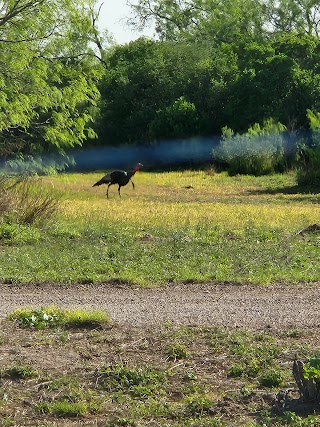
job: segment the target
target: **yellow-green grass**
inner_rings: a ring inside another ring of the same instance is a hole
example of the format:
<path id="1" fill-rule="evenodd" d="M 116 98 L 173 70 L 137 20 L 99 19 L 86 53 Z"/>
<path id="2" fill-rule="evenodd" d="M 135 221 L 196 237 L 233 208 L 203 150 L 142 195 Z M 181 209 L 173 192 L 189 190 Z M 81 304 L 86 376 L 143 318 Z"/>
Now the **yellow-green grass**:
<path id="1" fill-rule="evenodd" d="M 122 197 L 118 197 L 117 186 L 112 186 L 109 191 L 109 199 L 105 198 L 106 186 L 91 187 L 107 171 L 98 173 L 78 174 L 66 174 L 42 178 L 42 184 L 48 187 L 54 196 L 61 198 L 58 215 L 37 233 L 33 228 L 4 228 L 0 242 L 3 248 L 0 252 L 0 280 L 12 282 L 98 282 L 118 279 L 143 285 L 161 284 L 166 282 L 203 281 L 232 281 L 257 283 L 315 281 L 320 280 L 320 241 L 317 233 L 301 235 L 297 232 L 311 224 L 320 222 L 319 196 L 316 192 L 296 187 L 295 174 L 276 175 L 265 177 L 240 176 L 230 177 L 224 173 L 219 174 L 208 171 L 190 171 L 155 173 L 147 172 L 137 173 L 133 178 L 136 188 L 132 189 L 131 183 L 121 189 Z M 40 184 L 35 180 L 35 188 Z"/>
<path id="2" fill-rule="evenodd" d="M 311 223 L 318 222 L 320 214 L 319 195 L 307 192 L 301 194 L 295 186 L 295 175 L 277 175 L 269 177 L 259 177 L 243 176 L 229 177 L 225 174 L 210 174 L 204 171 L 186 171 L 182 172 L 150 173 L 139 173 L 134 178 L 137 189 L 133 190 L 130 183 L 122 189 L 122 199 L 118 197 L 116 184 L 110 188 L 110 199 L 105 198 L 106 185 L 92 188 L 92 184 L 100 178 L 103 174 L 77 174 L 63 175 L 48 179 L 57 190 L 63 191 L 64 197 L 61 213 L 66 220 L 73 219 L 84 225 L 93 221 L 113 223 L 117 225 L 125 224 L 137 226 L 156 226 L 175 229 L 193 227 L 203 223 L 234 230 L 242 230 L 246 226 L 279 228 L 290 231 L 296 231 Z"/>

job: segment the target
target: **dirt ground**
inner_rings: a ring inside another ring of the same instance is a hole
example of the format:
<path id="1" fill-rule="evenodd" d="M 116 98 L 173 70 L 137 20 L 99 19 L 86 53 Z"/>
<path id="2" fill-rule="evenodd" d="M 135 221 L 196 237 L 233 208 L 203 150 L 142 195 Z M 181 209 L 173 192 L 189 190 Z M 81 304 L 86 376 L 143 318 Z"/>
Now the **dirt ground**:
<path id="1" fill-rule="evenodd" d="M 259 420 L 260 414 L 271 408 L 275 391 L 258 386 L 256 380 L 228 377 L 229 365 L 237 362 L 237 355 L 230 357 L 225 349 L 214 348 L 215 343 L 222 343 L 225 338 L 215 338 L 214 328 L 221 327 L 232 330 L 262 331 L 263 337 L 270 335 L 281 350 L 277 362 L 289 374 L 284 387 L 294 387 L 294 383 L 290 377 L 290 366 L 297 353 L 299 357 L 306 355 L 306 348 L 317 351 L 320 338 L 320 313 L 318 300 L 320 283 L 312 284 L 261 286 L 230 284 L 194 284 L 168 285 L 154 289 L 138 288 L 125 284 L 108 283 L 104 284 L 59 285 L 45 284 L 20 285 L 6 284 L 0 285 L 0 425 L 31 426 L 82 426 L 86 425 L 103 427 L 121 425 L 152 426 L 173 425 L 178 421 L 151 417 L 143 417 L 134 424 L 118 424 L 109 420 L 128 416 L 128 408 L 121 403 L 115 403 L 110 393 L 99 388 L 100 371 L 105 367 L 122 364 L 139 368 L 148 364 L 174 373 L 165 392 L 168 406 L 185 405 L 187 391 L 202 384 L 214 402 L 207 415 L 222 420 L 226 426 L 243 426 Z M 63 308 L 104 309 L 110 316 L 112 323 L 97 330 L 54 331 L 49 330 L 39 331 L 22 328 L 4 318 L 17 307 L 41 307 L 55 305 Z M 70 396 L 71 392 L 87 401 L 99 401 L 99 410 L 97 414 L 89 409 L 83 418 L 62 418 L 39 412 L 36 407 L 43 402 L 53 402 L 65 396 Z M 166 354 L 167 345 L 181 341 L 191 353 L 186 360 L 169 360 Z M 7 378 L 4 373 L 17 366 L 32 366 L 36 374 L 26 379 Z M 191 331 L 176 334 L 174 330 L 186 327 Z M 239 393 L 249 383 L 250 394 Z M 197 378 L 196 383 L 192 383 L 191 377 Z"/>
<path id="2" fill-rule="evenodd" d="M 237 327 L 255 329 L 268 327 L 285 328 L 303 328 L 318 327 L 320 323 L 319 299 L 320 291 L 320 283 L 309 284 L 260 286 L 248 285 L 239 285 L 230 283 L 214 284 L 170 284 L 156 288 L 143 288 L 117 283 L 107 283 L 103 284 L 79 284 L 70 285 L 34 284 L 22 285 L 4 284 L 0 285 L 0 317 L 4 317 L 16 307 L 41 307 L 55 305 L 64 308 L 76 308 L 105 310 L 114 322 L 128 326 L 151 326 L 162 325 L 166 322 L 179 325 L 201 325 Z"/>

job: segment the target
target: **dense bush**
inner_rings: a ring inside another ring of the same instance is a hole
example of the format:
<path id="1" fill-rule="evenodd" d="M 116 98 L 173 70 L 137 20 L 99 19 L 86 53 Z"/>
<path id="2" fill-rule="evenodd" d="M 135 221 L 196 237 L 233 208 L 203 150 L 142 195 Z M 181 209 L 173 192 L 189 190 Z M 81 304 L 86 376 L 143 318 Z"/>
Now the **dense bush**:
<path id="1" fill-rule="evenodd" d="M 314 113 L 308 109 L 307 114 L 310 124 L 311 132 L 310 142 L 303 142 L 300 147 L 299 154 L 298 153 L 299 158 L 298 183 L 302 185 L 320 185 L 320 113 Z"/>
<path id="2" fill-rule="evenodd" d="M 221 142 L 219 146 L 213 149 L 213 159 L 220 163 L 226 164 L 228 170 L 230 174 L 243 174 L 262 175 L 277 171 L 284 162 L 284 157 L 285 153 L 283 132 L 286 130 L 285 126 L 270 119 L 264 122 L 262 128 L 258 123 L 249 128 L 247 132 L 243 134 L 235 134 L 232 129 L 225 127 L 223 129 Z"/>

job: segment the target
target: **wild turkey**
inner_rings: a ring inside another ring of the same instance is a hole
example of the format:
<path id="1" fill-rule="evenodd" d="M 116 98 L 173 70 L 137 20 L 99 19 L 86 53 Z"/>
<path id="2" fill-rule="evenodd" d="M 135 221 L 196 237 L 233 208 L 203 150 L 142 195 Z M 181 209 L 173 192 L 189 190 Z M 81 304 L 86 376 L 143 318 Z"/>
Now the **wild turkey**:
<path id="1" fill-rule="evenodd" d="M 121 198 L 121 196 L 120 191 L 121 187 L 127 185 L 130 180 L 131 182 L 134 190 L 134 184 L 132 180 L 131 179 L 133 175 L 143 167 L 142 163 L 138 163 L 133 170 L 127 171 L 120 170 L 116 170 L 106 175 L 96 183 L 92 186 L 99 186 L 103 184 L 108 184 L 107 192 L 106 194 L 108 199 L 108 194 L 109 188 L 111 185 L 118 184 L 118 193 Z"/>

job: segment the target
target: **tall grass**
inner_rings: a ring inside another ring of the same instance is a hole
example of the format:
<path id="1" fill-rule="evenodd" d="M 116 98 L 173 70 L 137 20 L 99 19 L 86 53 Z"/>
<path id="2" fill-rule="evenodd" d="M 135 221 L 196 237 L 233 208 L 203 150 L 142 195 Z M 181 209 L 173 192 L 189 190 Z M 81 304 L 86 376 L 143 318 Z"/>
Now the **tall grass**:
<path id="1" fill-rule="evenodd" d="M 54 195 L 48 186 L 43 186 L 42 182 L 34 178 L 14 177 L 0 177 L 0 189 L 2 196 L 0 204 L 0 219 L 3 222 L 13 222 L 21 224 L 41 224 L 49 219 L 56 213 L 59 201 L 56 195 Z"/>

